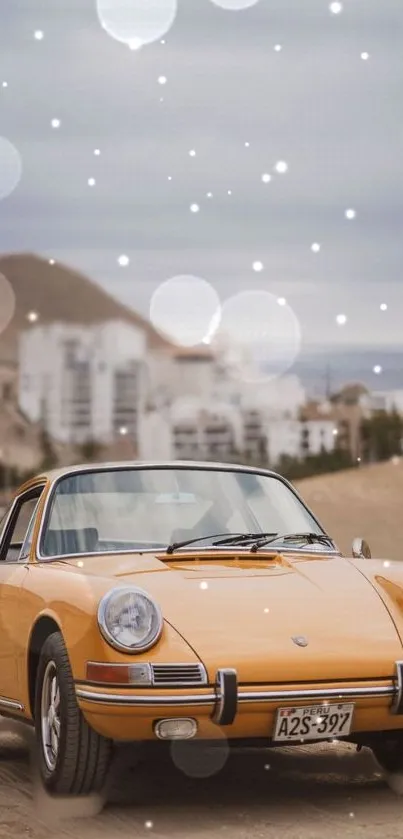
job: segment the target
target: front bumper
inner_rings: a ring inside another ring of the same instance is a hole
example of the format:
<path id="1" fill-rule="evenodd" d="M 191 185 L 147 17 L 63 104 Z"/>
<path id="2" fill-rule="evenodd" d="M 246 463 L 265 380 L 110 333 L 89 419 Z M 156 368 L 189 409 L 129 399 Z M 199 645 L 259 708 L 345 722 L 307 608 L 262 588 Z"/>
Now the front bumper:
<path id="1" fill-rule="evenodd" d="M 163 692 L 159 691 L 129 690 L 120 692 L 92 688 L 82 684 L 76 684 L 76 695 L 79 703 L 85 703 L 86 707 L 97 706 L 107 706 L 113 712 L 114 708 L 128 708 L 148 710 L 153 715 L 168 709 L 171 713 L 176 709 L 199 710 L 210 711 L 210 716 L 217 725 L 224 726 L 233 725 L 241 706 L 271 706 L 283 703 L 322 703 L 332 701 L 371 700 L 375 703 L 380 700 L 391 699 L 389 713 L 403 716 L 403 660 L 395 663 L 395 674 L 393 678 L 377 682 L 333 685 L 313 686 L 303 685 L 295 687 L 256 689 L 238 684 L 236 671 L 232 669 L 223 669 L 218 671 L 216 682 L 214 688 L 202 689 L 192 692 L 179 691 Z"/>

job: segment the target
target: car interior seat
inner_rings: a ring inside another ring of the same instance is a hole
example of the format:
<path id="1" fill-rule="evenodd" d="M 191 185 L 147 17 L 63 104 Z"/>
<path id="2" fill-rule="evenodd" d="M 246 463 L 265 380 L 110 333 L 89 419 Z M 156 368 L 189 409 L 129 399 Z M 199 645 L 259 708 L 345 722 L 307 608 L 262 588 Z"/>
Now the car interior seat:
<path id="1" fill-rule="evenodd" d="M 90 527 L 79 530 L 72 529 L 50 530 L 46 533 L 44 544 L 44 556 L 54 556 L 83 553 L 91 553 L 97 550 L 99 538 L 98 531 L 95 527 Z"/>
<path id="2" fill-rule="evenodd" d="M 189 539 L 195 539 L 199 537 L 213 535 L 219 533 L 223 533 L 227 532 L 226 524 L 218 520 L 210 510 L 209 510 L 198 523 L 197 525 L 189 529 L 178 528 L 173 531 L 171 537 L 171 542 L 177 542 Z"/>

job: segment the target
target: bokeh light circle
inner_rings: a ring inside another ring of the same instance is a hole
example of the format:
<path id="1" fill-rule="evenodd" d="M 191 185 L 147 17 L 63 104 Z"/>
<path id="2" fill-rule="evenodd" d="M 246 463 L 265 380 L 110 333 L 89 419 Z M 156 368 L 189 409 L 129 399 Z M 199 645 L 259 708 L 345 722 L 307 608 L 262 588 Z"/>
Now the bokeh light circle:
<path id="1" fill-rule="evenodd" d="M 0 334 L 5 330 L 15 313 L 16 301 L 13 289 L 10 283 L 4 275 L 0 274 Z"/>
<path id="2" fill-rule="evenodd" d="M 176 767 L 188 777 L 193 778 L 208 778 L 219 773 L 224 767 L 229 757 L 230 749 L 227 739 L 224 736 L 218 740 L 214 746 L 208 746 L 202 741 L 172 741 L 171 746 L 171 758 Z"/>
<path id="3" fill-rule="evenodd" d="M 0 199 L 8 197 L 14 190 L 17 186 L 21 178 L 22 172 L 22 161 L 19 153 L 13 144 L 7 138 L 0 136 Z"/>
<path id="4" fill-rule="evenodd" d="M 212 0 L 213 3 L 223 9 L 237 11 L 247 9 L 257 4 L 260 0 Z"/>
<path id="5" fill-rule="evenodd" d="M 293 310 L 283 298 L 279 298 L 268 292 L 260 290 L 253 290 L 239 293 L 229 298 L 222 304 L 220 322 L 213 339 L 213 347 L 220 355 L 230 375 L 245 382 L 256 383 L 268 381 L 285 373 L 294 363 L 299 353 L 301 345 L 301 331 L 299 322 Z"/>
<path id="6" fill-rule="evenodd" d="M 217 293 L 210 283 L 203 279 L 190 275 L 180 275 L 167 280 L 160 285 L 152 296 L 150 307 L 150 320 L 156 330 L 175 344 L 184 347 L 194 347 L 203 342 L 209 343 L 219 323 L 220 317 L 220 301 Z"/>
<path id="7" fill-rule="evenodd" d="M 111 37 L 120 42 L 136 48 L 156 42 L 169 31 L 174 22 L 177 12 L 178 0 L 118 0 L 97 0 L 97 12 L 101 25 Z"/>

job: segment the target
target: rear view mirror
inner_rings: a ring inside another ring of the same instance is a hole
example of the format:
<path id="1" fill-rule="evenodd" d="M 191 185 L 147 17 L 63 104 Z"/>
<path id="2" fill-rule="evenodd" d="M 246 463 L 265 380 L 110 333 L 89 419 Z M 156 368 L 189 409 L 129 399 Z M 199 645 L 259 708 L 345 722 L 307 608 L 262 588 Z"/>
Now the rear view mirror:
<path id="1" fill-rule="evenodd" d="M 360 558 L 371 559 L 371 552 L 370 548 L 368 544 L 364 539 L 358 537 L 354 539 L 352 546 L 352 556 L 355 558 Z"/>

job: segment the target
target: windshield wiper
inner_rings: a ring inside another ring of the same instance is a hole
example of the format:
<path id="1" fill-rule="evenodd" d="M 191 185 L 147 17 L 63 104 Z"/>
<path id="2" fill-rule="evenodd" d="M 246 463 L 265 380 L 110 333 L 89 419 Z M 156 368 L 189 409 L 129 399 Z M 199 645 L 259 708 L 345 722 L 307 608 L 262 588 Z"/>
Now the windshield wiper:
<path id="1" fill-rule="evenodd" d="M 217 542 L 211 543 L 215 546 L 235 545 L 246 542 L 256 540 L 266 539 L 270 537 L 277 537 L 279 533 L 273 532 L 259 532 L 257 533 L 246 533 L 233 536 L 221 540 Z"/>
<path id="2" fill-rule="evenodd" d="M 200 541 L 219 539 L 219 541 L 211 542 L 214 547 L 222 545 L 228 545 L 241 543 L 274 536 L 278 534 L 272 533 L 257 532 L 259 533 L 226 533 L 213 534 L 173 543 L 168 546 L 166 550 L 166 554 L 171 554 L 178 549 L 194 544 Z"/>
<path id="3" fill-rule="evenodd" d="M 257 552 L 261 547 L 278 541 L 285 542 L 304 541 L 311 544 L 318 543 L 334 548 L 334 543 L 332 539 L 325 534 L 320 534 L 307 532 L 307 533 L 286 534 L 282 535 L 276 534 L 273 538 L 265 539 L 266 538 L 260 539 L 253 544 L 251 548 L 251 552 Z"/>

